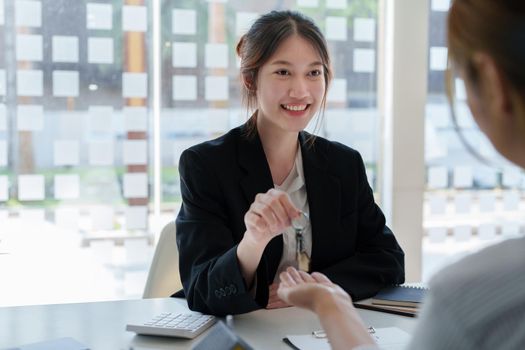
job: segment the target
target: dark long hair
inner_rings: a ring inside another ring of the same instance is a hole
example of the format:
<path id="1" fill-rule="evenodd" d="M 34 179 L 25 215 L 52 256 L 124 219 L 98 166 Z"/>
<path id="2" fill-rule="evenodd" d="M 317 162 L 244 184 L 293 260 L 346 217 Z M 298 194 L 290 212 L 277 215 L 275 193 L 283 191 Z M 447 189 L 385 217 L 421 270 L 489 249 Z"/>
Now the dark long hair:
<path id="1" fill-rule="evenodd" d="M 257 103 L 256 93 L 257 89 L 257 80 L 260 68 L 268 61 L 281 44 L 292 35 L 298 35 L 309 42 L 319 55 L 322 61 L 325 84 L 325 90 L 320 110 L 324 112 L 328 87 L 332 77 L 331 65 L 325 38 L 319 29 L 312 20 L 299 12 L 289 11 L 273 11 L 259 17 L 251 27 L 248 32 L 241 37 L 236 50 L 241 60 L 241 66 L 240 70 L 242 91 L 242 100 L 249 114 L 253 113 L 247 123 L 247 135 L 252 136 L 256 133 Z"/>

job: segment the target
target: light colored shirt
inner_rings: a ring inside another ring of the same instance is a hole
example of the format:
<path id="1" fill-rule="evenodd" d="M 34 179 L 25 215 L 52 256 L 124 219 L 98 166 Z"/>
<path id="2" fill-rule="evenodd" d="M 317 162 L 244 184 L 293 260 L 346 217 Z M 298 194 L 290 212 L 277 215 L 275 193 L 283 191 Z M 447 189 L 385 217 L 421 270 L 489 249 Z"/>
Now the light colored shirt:
<path id="1" fill-rule="evenodd" d="M 427 296 L 411 341 L 408 350 L 482 349 L 525 349 L 525 238 L 507 240 L 487 248 L 443 269 L 429 283 L 430 290 Z M 374 350 L 379 348 L 372 346 L 359 346 L 353 350 Z"/>
<path id="2" fill-rule="evenodd" d="M 301 148 L 299 146 L 295 156 L 294 166 L 287 177 L 281 185 L 274 185 L 276 189 L 286 192 L 289 196 L 293 204 L 300 210 L 309 214 L 309 210 L 303 167 Z M 296 256 L 296 241 L 295 232 L 292 227 L 288 227 L 283 233 L 283 253 L 273 282 L 280 282 L 279 274 L 285 270 L 288 266 L 298 267 Z M 311 258 L 312 244 L 312 238 L 311 225 L 309 225 L 303 232 L 304 242 L 307 255 Z"/>
<path id="3" fill-rule="evenodd" d="M 525 349 L 525 238 L 517 238 L 504 241 L 465 258 L 459 262 L 444 269 L 430 282 L 430 292 L 425 303 L 409 349 L 520 349 Z"/>

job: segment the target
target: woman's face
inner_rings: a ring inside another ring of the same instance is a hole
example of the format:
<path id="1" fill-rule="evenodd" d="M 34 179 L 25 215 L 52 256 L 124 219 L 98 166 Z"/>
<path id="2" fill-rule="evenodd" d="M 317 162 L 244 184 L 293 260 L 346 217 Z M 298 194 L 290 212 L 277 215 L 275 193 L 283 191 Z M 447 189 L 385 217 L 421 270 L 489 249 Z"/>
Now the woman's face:
<path id="1" fill-rule="evenodd" d="M 326 88 L 322 61 L 320 55 L 309 42 L 299 36 L 294 35 L 282 42 L 276 51 L 260 69 L 257 80 L 258 126 L 275 130 L 290 132 L 297 132 L 303 130 L 320 108 Z"/>

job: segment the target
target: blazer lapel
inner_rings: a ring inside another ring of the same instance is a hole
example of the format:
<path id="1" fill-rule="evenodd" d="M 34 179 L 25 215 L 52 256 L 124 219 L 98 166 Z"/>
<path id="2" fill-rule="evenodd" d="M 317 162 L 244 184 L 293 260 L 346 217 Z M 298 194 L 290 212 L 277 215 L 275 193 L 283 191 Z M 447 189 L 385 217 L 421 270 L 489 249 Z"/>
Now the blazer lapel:
<path id="1" fill-rule="evenodd" d="M 253 202 L 257 194 L 266 192 L 274 186 L 269 166 L 258 134 L 249 139 L 244 135 L 244 128 L 241 128 L 241 133 L 239 137 L 237 150 L 239 166 L 244 170 L 244 175 L 239 182 L 249 207 Z M 281 259 L 283 247 L 283 239 L 281 234 L 270 241 L 264 252 L 263 257 L 267 264 L 267 271 L 269 278 L 273 278 L 276 272 Z M 269 283 L 274 282 L 271 279 Z"/>
<path id="2" fill-rule="evenodd" d="M 306 140 L 308 134 L 301 131 L 299 139 L 300 139 L 306 188 L 310 213 L 310 221 L 312 229 L 312 254 L 311 259 L 312 263 L 311 268 L 315 269 L 317 255 L 321 252 L 330 252 L 331 248 L 328 242 L 324 237 L 333 225 L 333 220 L 339 220 L 340 216 L 341 196 L 340 192 L 341 188 L 339 179 L 327 172 L 327 149 L 323 149 L 317 144 L 310 145 Z"/>

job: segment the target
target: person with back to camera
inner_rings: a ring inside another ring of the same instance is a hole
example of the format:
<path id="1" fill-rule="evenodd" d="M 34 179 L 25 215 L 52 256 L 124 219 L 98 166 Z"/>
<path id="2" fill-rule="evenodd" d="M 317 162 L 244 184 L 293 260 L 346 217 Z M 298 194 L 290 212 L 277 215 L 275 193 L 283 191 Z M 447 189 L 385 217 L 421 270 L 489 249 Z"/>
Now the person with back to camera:
<path id="1" fill-rule="evenodd" d="M 521 0 L 454 0 L 448 16 L 448 35 L 449 57 L 452 67 L 465 81 L 468 104 L 481 131 L 485 133 L 498 152 L 517 165 L 525 169 L 525 2 Z M 430 291 L 425 302 L 409 349 L 525 349 L 525 237 L 507 240 L 471 255 L 439 272 L 430 282 Z M 352 298 L 334 282 L 321 273 L 310 274 L 290 268 L 281 274 L 281 282 L 278 294 L 286 302 L 314 311 L 319 317 L 333 349 L 376 349 L 352 303 Z M 450 73 L 448 95 L 453 107 L 452 78 Z"/>
<path id="2" fill-rule="evenodd" d="M 325 39 L 312 21 L 298 12 L 274 11 L 260 17 L 238 43 L 237 52 L 241 60 L 241 75 L 243 99 L 249 111 L 255 111 L 247 123 L 232 130 L 220 138 L 194 146 L 183 152 L 180 159 L 182 206 L 176 221 L 180 271 L 185 296 L 191 309 L 217 315 L 245 313 L 260 308 L 276 308 L 288 306 L 277 295 L 279 273 L 292 266 L 308 271 L 322 271 L 356 299 L 370 297 L 386 285 L 404 282 L 404 254 L 391 231 L 386 227 L 384 215 L 375 203 L 366 175 L 363 161 L 358 152 L 341 144 L 311 135 L 303 130 L 315 115 L 323 113 L 329 83 L 332 75 Z M 302 221 L 298 236 L 291 223 L 297 219 Z"/>

